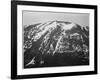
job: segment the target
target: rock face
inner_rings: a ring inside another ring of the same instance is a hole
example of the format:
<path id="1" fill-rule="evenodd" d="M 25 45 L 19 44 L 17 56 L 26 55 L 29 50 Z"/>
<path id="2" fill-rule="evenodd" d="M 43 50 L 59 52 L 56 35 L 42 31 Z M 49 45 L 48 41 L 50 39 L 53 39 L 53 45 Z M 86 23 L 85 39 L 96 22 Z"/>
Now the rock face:
<path id="1" fill-rule="evenodd" d="M 89 28 L 88 26 L 84 27 L 82 27 L 79 25 L 74 23 L 62 21 L 48 21 L 50 22 L 43 23 L 33 24 L 35 25 L 30 25 L 24 28 L 24 41 L 23 45 L 24 49 L 24 67 L 27 68 L 37 67 L 54 66 L 62 66 L 79 65 L 85 65 L 89 64 Z"/>

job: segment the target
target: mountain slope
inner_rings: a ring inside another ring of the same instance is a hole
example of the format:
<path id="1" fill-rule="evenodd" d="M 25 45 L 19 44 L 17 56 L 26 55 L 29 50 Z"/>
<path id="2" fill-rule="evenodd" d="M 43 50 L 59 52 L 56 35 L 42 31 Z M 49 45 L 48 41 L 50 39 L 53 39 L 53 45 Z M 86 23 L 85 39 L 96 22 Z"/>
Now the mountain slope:
<path id="1" fill-rule="evenodd" d="M 59 66 L 63 64 L 62 63 L 68 64 L 69 62 L 66 61 L 70 60 L 72 63 L 76 60 L 71 59 L 71 57 L 76 59 L 77 60 L 78 58 L 83 60 L 83 62 L 83 64 L 85 60 L 87 65 L 88 62 L 86 61 L 89 61 L 89 30 L 88 26 L 86 27 L 82 27 L 79 25 L 74 23 L 62 21 L 49 21 L 45 23 L 42 23 L 31 25 L 25 28 L 24 31 L 24 56 L 25 54 L 24 61 L 25 59 L 24 64 L 26 67 L 30 66 L 30 65 L 34 67 L 35 66 L 44 66 L 44 65 L 48 66 L 50 63 L 53 67 L 55 64 Z M 65 59 L 63 60 L 64 56 L 66 58 L 68 58 L 70 55 L 70 59 L 66 60 Z M 55 60 L 57 58 L 58 61 L 53 61 L 51 60 Z M 82 63 L 78 62 L 77 64 L 81 64 Z M 63 57 L 61 57 L 62 55 Z M 61 59 L 61 63 L 60 61 Z M 59 55 L 61 56 L 58 56 Z"/>

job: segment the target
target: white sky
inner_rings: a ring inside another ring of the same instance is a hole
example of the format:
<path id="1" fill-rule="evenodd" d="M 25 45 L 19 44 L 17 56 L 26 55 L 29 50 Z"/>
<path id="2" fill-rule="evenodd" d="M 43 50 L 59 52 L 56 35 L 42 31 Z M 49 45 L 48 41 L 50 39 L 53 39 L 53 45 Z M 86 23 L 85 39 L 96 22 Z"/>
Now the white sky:
<path id="1" fill-rule="evenodd" d="M 32 11 L 23 11 L 23 25 L 31 25 L 32 24 L 44 22 L 57 20 L 60 21 L 73 22 L 78 24 L 82 26 L 89 26 L 89 14 L 77 13 L 63 13 L 59 12 L 61 13 L 57 12 L 46 12 Z"/>

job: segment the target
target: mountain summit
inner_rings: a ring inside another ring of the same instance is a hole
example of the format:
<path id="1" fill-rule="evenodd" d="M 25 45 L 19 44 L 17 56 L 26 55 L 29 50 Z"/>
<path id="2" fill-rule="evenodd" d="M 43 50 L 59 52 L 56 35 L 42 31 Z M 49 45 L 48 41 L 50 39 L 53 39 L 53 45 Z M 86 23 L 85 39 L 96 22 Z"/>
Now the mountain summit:
<path id="1" fill-rule="evenodd" d="M 66 56 L 67 59 L 68 55 L 70 55 L 70 57 L 81 58 L 84 63 L 85 59 L 87 62 L 89 59 L 89 28 L 88 26 L 84 27 L 81 26 L 77 24 L 71 22 L 59 21 L 47 21 L 49 22 L 35 24 L 33 25 L 29 25 L 28 27 L 24 28 L 24 52 L 25 58 L 24 56 L 25 63 L 24 61 L 25 65 L 35 65 L 35 67 L 37 63 L 42 65 L 46 63 L 45 62 L 49 65 L 49 63 L 50 61 L 47 61 L 50 57 L 53 58 L 51 57 L 55 58 L 55 56 L 57 57 L 56 58 L 60 59 L 62 58 L 58 58 L 56 55 L 64 55 Z M 64 60 L 63 59 L 62 63 L 64 63 L 68 64 L 68 62 L 65 60 Z M 57 62 L 58 64 L 56 65 L 60 64 L 62 62 L 58 62 Z M 52 64 L 52 62 L 51 60 L 51 66 Z M 48 59 L 45 58 L 49 57 L 48 58 Z M 72 60 L 71 58 L 70 62 Z M 32 62 L 33 60 L 34 64 Z M 67 62 L 64 62 L 63 61 L 65 61 Z M 54 66 L 54 62 L 53 64 Z M 56 61 L 55 63 L 56 64 Z"/>

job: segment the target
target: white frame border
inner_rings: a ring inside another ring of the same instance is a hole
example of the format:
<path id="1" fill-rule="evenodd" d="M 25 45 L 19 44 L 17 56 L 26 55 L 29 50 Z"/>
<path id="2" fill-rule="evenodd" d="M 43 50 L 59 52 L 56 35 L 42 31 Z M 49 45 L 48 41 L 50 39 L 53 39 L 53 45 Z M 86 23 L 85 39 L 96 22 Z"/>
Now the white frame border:
<path id="1" fill-rule="evenodd" d="M 94 35 L 93 37 L 94 33 L 94 10 L 92 9 L 88 9 L 72 8 L 66 8 L 54 7 L 38 6 L 31 6 L 17 5 L 17 38 L 18 36 L 17 41 L 17 45 L 18 43 L 17 50 L 17 75 L 37 74 L 41 74 L 54 73 L 74 72 L 89 71 L 94 71 Z M 89 21 L 90 19 L 89 23 L 89 27 L 90 33 L 89 31 L 90 36 L 88 37 L 90 37 L 90 41 L 88 42 L 90 42 L 89 47 L 90 45 L 90 55 L 89 53 L 90 59 L 90 65 L 84 66 L 72 66 L 68 67 L 70 66 L 66 67 L 68 66 L 64 67 L 51 67 L 39 68 L 35 68 L 25 69 L 23 68 L 22 55 L 23 57 L 22 48 L 22 10 L 28 10 L 43 11 L 52 11 L 57 12 L 55 11 L 60 12 L 73 12 L 77 13 L 75 12 L 80 13 L 88 13 L 90 14 Z"/>

